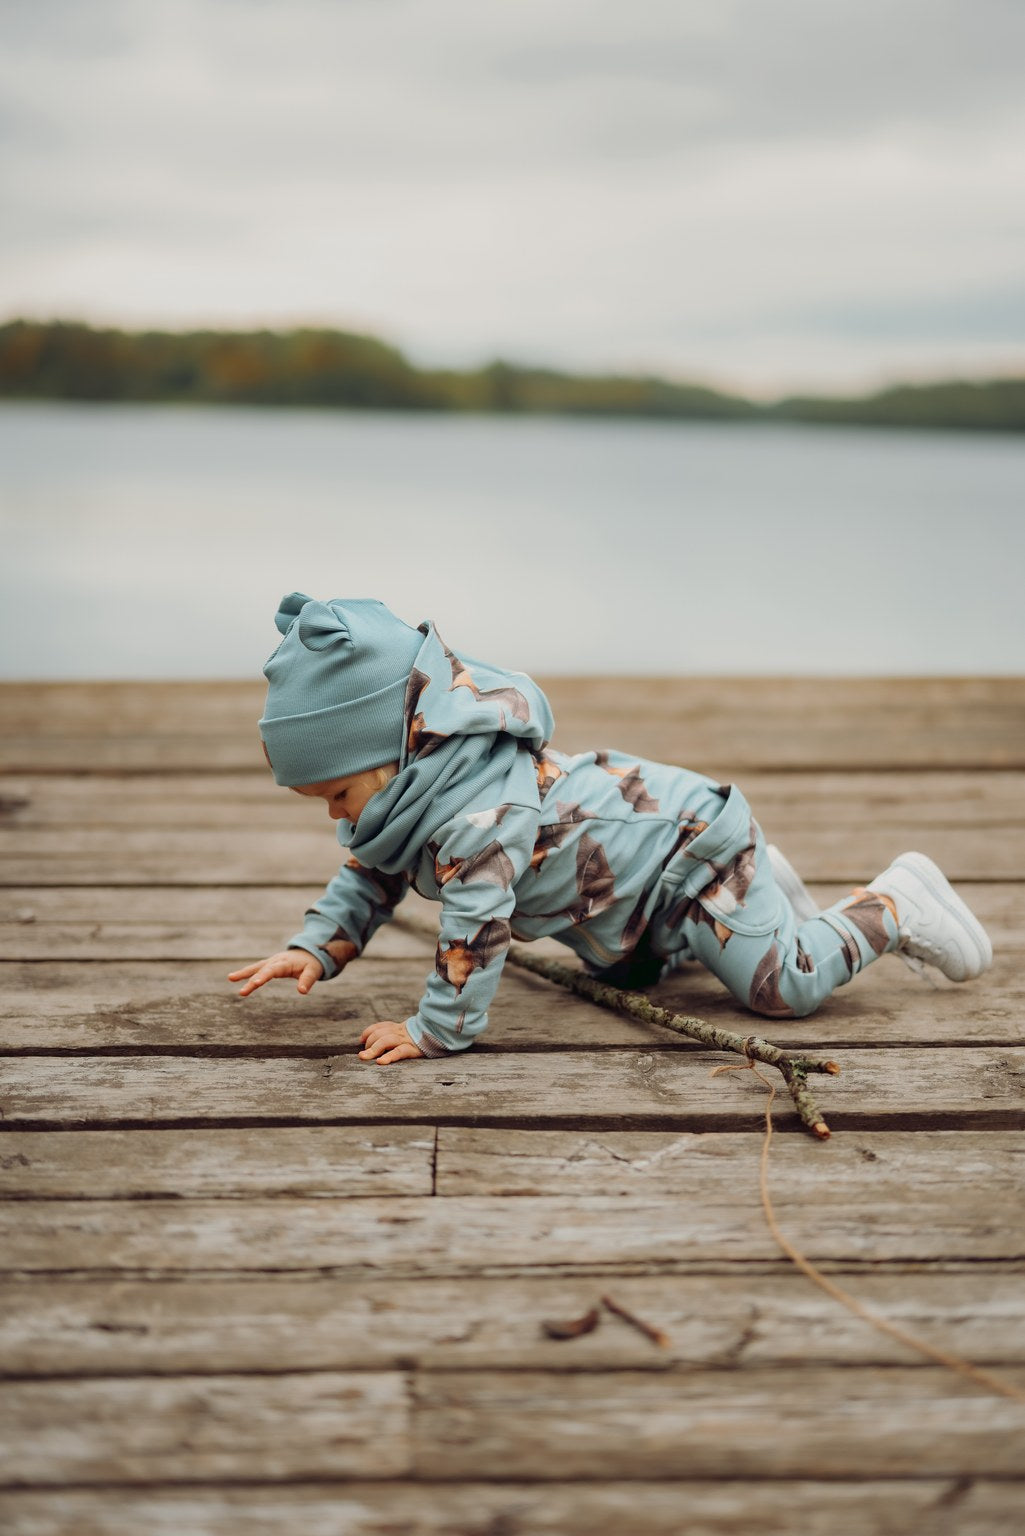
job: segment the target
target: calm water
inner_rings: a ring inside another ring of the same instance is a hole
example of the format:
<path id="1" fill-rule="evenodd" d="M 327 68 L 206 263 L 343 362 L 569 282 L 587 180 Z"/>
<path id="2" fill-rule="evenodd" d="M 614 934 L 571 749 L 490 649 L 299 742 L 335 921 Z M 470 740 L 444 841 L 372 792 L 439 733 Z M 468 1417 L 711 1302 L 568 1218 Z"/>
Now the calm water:
<path id="1" fill-rule="evenodd" d="M 430 615 L 451 644 L 510 665 L 547 672 L 780 673 L 1017 673 L 1025 671 L 1025 440 L 1000 437 L 800 428 L 143 407 L 42 405 L 0 407 L 0 675 L 7 677 L 255 677 L 277 638 L 271 621 L 280 594 L 296 587 L 318 597 L 376 595 L 413 623 Z"/>

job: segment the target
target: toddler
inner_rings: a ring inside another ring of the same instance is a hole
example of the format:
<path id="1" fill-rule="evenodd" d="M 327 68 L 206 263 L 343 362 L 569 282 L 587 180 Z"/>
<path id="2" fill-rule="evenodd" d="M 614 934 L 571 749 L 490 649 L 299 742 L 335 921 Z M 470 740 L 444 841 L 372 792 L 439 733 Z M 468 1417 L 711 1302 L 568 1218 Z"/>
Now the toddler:
<path id="1" fill-rule="evenodd" d="M 264 668 L 269 687 L 260 735 L 277 784 L 325 801 L 349 856 L 284 951 L 230 974 L 245 997 L 273 978 L 293 977 L 302 994 L 355 959 L 411 886 L 442 906 L 436 959 L 416 1013 L 404 1022 L 379 1021 L 362 1032 L 360 1057 L 383 1064 L 463 1050 L 483 1031 L 511 938 L 555 937 L 580 954 L 588 969 L 619 984 L 643 986 L 685 961 L 698 960 L 717 975 L 743 1007 L 772 1018 L 805 1016 L 860 970 L 887 952 L 900 952 L 961 981 L 979 975 L 992 961 L 988 936 L 930 859 L 908 852 L 871 882 L 820 913 L 782 856 L 768 848 L 741 791 L 695 772 L 602 750 L 567 756 L 547 747 L 554 721 L 545 695 L 529 677 L 463 658 L 446 647 L 432 622 L 411 629 L 377 600 L 314 601 L 296 592 L 283 600 L 275 621 L 284 638 Z"/>

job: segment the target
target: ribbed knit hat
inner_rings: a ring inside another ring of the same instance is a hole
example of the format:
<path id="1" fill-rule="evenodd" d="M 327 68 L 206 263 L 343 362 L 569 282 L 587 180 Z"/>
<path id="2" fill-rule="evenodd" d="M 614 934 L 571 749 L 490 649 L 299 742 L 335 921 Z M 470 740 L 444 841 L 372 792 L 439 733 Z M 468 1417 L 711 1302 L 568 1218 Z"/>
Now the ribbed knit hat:
<path id="1" fill-rule="evenodd" d="M 403 710 L 405 688 L 425 635 L 397 618 L 381 601 L 368 599 L 316 601 L 299 592 L 284 597 L 274 619 L 284 638 L 263 669 L 269 685 L 260 731 L 277 784 L 293 787 L 322 782 L 398 761 L 404 731 Z"/>

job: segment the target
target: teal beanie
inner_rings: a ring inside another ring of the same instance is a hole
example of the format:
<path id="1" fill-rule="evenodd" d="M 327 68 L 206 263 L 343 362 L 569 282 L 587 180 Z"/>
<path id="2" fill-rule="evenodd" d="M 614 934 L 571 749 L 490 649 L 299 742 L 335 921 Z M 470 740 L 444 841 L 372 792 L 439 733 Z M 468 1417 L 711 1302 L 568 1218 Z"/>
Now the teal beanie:
<path id="1" fill-rule="evenodd" d="M 278 785 L 300 786 L 352 775 L 399 760 L 404 727 L 404 696 L 410 673 L 425 636 L 400 620 L 380 601 L 368 599 L 316 601 L 299 592 L 284 597 L 274 621 L 284 638 L 263 669 L 269 686 L 260 732 Z"/>

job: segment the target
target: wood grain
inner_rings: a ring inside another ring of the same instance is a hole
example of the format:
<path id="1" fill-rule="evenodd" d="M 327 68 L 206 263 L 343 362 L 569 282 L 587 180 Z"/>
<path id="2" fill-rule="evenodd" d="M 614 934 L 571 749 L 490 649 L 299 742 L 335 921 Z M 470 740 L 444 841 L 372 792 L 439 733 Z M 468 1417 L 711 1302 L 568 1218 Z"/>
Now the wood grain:
<path id="1" fill-rule="evenodd" d="M 0 1281 L 0 1375 L 25 1376 L 264 1371 L 270 1361 L 276 1370 L 437 1368 L 564 1371 L 622 1369 L 663 1371 L 669 1363 L 742 1371 L 753 1365 L 798 1368 L 807 1363 L 914 1365 L 920 1358 L 834 1302 L 793 1270 L 751 1259 L 733 1266 L 710 1260 L 706 1268 L 659 1274 L 641 1273 L 613 1254 L 599 1274 L 529 1269 L 518 1275 L 404 1278 L 388 1271 L 349 1277 L 310 1272 L 258 1273 L 235 1279 L 184 1274 L 144 1278 L 40 1274 Z M 998 1370 L 1007 1364 L 1025 1365 L 1025 1291 L 1020 1260 L 934 1263 L 876 1259 L 868 1263 L 832 1261 L 828 1269 L 866 1305 L 931 1342 Z M 669 1349 L 658 1349 L 633 1328 L 606 1314 L 594 1332 L 568 1342 L 551 1340 L 542 1329 L 543 1320 L 579 1317 L 605 1292 L 669 1334 Z"/>
<path id="2" fill-rule="evenodd" d="M 151 1536 L 272 1536 L 301 1531 L 307 1536 L 493 1536 L 677 1536 L 685 1530 L 688 1536 L 787 1536 L 797 1529 L 805 1536 L 891 1536 L 920 1529 L 932 1536 L 1012 1536 L 1019 1524 L 1024 1483 L 944 1476 L 878 1480 L 863 1475 L 849 1481 L 782 1480 L 774 1475 L 766 1479 L 745 1478 L 547 1483 L 540 1485 L 510 1481 L 414 1484 L 353 1481 L 246 1488 L 64 1489 L 0 1494 L 0 1521 L 10 1536 Z"/>
<path id="3" fill-rule="evenodd" d="M 415 1010 L 432 961 L 428 955 L 400 962 L 376 958 L 374 947 L 340 977 L 300 997 L 289 983 L 270 986 L 241 1001 L 227 978 L 228 968 L 250 958 L 252 951 L 207 961 L 9 963 L 0 967 L 0 1051 L 162 1049 L 183 1052 L 230 1048 L 241 1053 L 352 1050 L 362 1026 L 378 1018 L 405 1018 Z M 1021 1005 L 1021 968 L 1017 958 L 1000 955 L 983 983 L 969 986 L 931 985 L 889 958 L 860 975 L 814 1015 L 802 1020 L 762 1020 L 740 1009 L 718 981 L 701 967 L 689 966 L 653 992 L 660 1004 L 743 1033 L 754 1028 L 782 1045 L 836 1052 L 867 1044 L 1025 1044 L 1025 1013 Z M 647 1051 L 691 1051 L 674 1033 L 613 1015 L 508 965 L 492 1007 L 488 1029 L 472 1051 L 472 1057 L 510 1051 L 593 1051 L 609 1046 L 630 1046 Z M 569 955 L 565 948 L 540 942 L 533 950 L 561 959 Z"/>
<path id="4" fill-rule="evenodd" d="M 373 1473 L 377 1478 L 567 1477 L 602 1481 L 622 1477 L 798 1477 L 810 1462 L 833 1477 L 1020 1475 L 1025 1420 L 1020 1405 L 985 1394 L 941 1370 L 847 1366 L 840 1395 L 832 1369 L 810 1366 L 791 1374 L 755 1367 L 735 1379 L 720 1371 L 669 1368 L 659 1373 L 418 1372 L 409 1384 L 400 1373 L 279 1372 L 269 1376 L 198 1376 L 9 1383 L 0 1397 L 0 1476 L 7 1485 L 180 1482 L 214 1479 L 280 1480 Z M 1025 1369 L 1007 1371 L 1009 1381 L 1025 1385 Z M 777 1434 L 779 1417 L 789 1424 L 785 1440 Z"/>
<path id="5" fill-rule="evenodd" d="M 408 1387 L 398 1373 L 314 1372 L 265 1376 L 192 1376 L 8 1383 L 0 1397 L 0 1481 L 12 1487 L 60 1483 L 138 1483 L 257 1478 L 267 1480 L 314 1476 L 366 1475 L 369 1467 L 380 1478 L 403 1476 L 411 1470 Z"/>
<path id="6" fill-rule="evenodd" d="M 495 1475 L 538 1479 L 554 1473 L 562 1477 L 795 1477 L 814 1465 L 822 1476 L 852 1477 L 979 1474 L 1020 1477 L 1025 1449 L 1025 1411 L 1020 1404 L 990 1396 L 938 1369 L 878 1369 L 847 1366 L 839 1392 L 835 1372 L 815 1366 L 787 1372 L 753 1370 L 740 1376 L 700 1370 L 603 1374 L 425 1372 L 417 1377 L 414 1428 L 418 1471 L 448 1478 Z M 1017 1368 L 1005 1374 L 1014 1385 L 1025 1386 L 1025 1372 Z"/>
<path id="7" fill-rule="evenodd" d="M 814 1288 L 782 1257 L 766 1227 L 756 1184 L 765 1091 L 747 1075 L 710 1079 L 721 1060 L 507 969 L 485 1038 L 470 1054 L 387 1070 L 358 1063 L 355 1042 L 364 1023 L 413 1011 L 433 953 L 432 938 L 390 926 L 345 976 L 301 999 L 287 986 L 240 1001 L 224 973 L 284 943 L 342 856 L 320 809 L 272 786 L 255 733 L 264 688 L 251 684 L 0 685 L 0 1485 L 0 1526 L 21 1536 L 237 1536 L 260 1531 L 428 1536 L 746 1536 L 749 1531 L 1011 1536 L 1025 1501 L 1024 1410 L 922 1361 Z M 1025 971 L 1025 679 L 656 679 L 555 679 L 558 744 L 572 750 L 612 744 L 741 783 L 764 826 L 828 904 L 910 846 L 933 853 L 993 935 L 997 962 L 978 984 L 926 986 L 890 959 L 871 968 L 811 1019 L 765 1022 L 743 1012 L 706 971 L 688 966 L 656 990 L 665 1005 L 842 1061 L 818 1095 L 836 1133 L 826 1146 L 809 1141 L 780 1102 L 769 1179 L 783 1230 L 870 1308 L 1021 1385 L 1025 1382 Z M 586 1312 L 604 1292 L 670 1335 L 665 1350 L 608 1313 L 587 1337 L 555 1342 L 541 1323 Z M 437 910 L 413 896 L 403 908 L 430 922 Z"/>
<path id="8" fill-rule="evenodd" d="M 389 1126 L 292 1128 L 102 1131 L 70 1132 L 61 1135 L 9 1132 L 0 1140 L 0 1199 L 35 1199 L 88 1194 L 88 1198 L 109 1199 L 163 1196 L 241 1198 L 250 1194 L 349 1197 L 432 1194 L 435 1132 L 430 1128 L 398 1124 Z"/>
<path id="9" fill-rule="evenodd" d="M 653 1122 L 660 1127 L 715 1129 L 722 1125 L 749 1126 L 763 1116 L 766 1090 L 751 1072 L 712 1078 L 723 1057 L 698 1051 L 658 1052 L 610 1048 L 602 1053 L 469 1053 L 389 1067 L 361 1061 L 354 1055 L 220 1059 L 153 1055 L 104 1057 L 18 1056 L 7 1059 L 0 1082 L 0 1111 L 7 1126 L 81 1126 L 149 1122 L 159 1125 L 260 1120 L 272 1123 L 350 1123 L 358 1120 L 535 1124 L 569 1122 L 598 1126 L 612 1123 Z M 912 1048 L 844 1051 L 840 1077 L 822 1079 L 818 1095 L 823 1112 L 836 1127 L 851 1123 L 930 1120 L 994 1127 L 1025 1122 L 1025 1047 L 938 1048 L 926 1054 Z M 785 1125 L 793 1114 L 785 1104 L 778 1118 Z"/>
<path id="10" fill-rule="evenodd" d="M 1025 767 L 1025 678 L 600 678 L 541 678 L 558 722 L 555 744 L 570 752 L 613 745 L 659 760 L 683 762 L 727 779 L 742 768 L 1017 769 Z M 50 771 L 265 771 L 256 726 L 265 699 L 260 682 L 213 683 L 0 684 L 0 770 L 11 773 Z"/>
<path id="11" fill-rule="evenodd" d="M 276 787 L 265 767 L 246 773 L 113 775 L 78 771 L 73 774 L 0 774 L 0 826 L 28 828 L 92 826 L 119 829 L 136 825 L 177 829 L 185 827 L 297 830 L 314 828 L 331 835 L 323 807 Z M 931 769 L 882 776 L 873 768 L 853 772 L 833 769 L 774 771 L 752 768 L 745 772 L 741 786 L 768 835 L 844 827 L 862 829 L 867 816 L 876 827 L 950 830 L 953 819 L 960 828 L 1020 828 L 1025 822 L 1025 774 L 1020 770 L 963 771 Z"/>
<path id="12" fill-rule="evenodd" d="M 630 1200 L 594 1192 L 512 1199 L 499 1195 L 350 1200 L 333 1212 L 322 1199 L 174 1200 L 17 1201 L 0 1208 L 0 1264 L 5 1274 L 65 1273 L 242 1275 L 263 1271 L 402 1277 L 521 1273 L 534 1269 L 564 1273 L 702 1271 L 721 1263 L 776 1263 L 779 1253 L 765 1225 L 752 1166 L 745 1182 L 725 1206 L 720 1190 L 638 1194 Z M 979 1210 L 969 1193 L 946 1201 L 941 1189 L 922 1199 L 922 1219 L 909 1226 L 906 1196 L 846 1194 L 825 1176 L 796 1199 L 780 1193 L 778 1216 L 789 1238 L 820 1263 L 960 1263 L 965 1257 L 1021 1263 L 1022 1225 L 1008 1227 Z"/>

